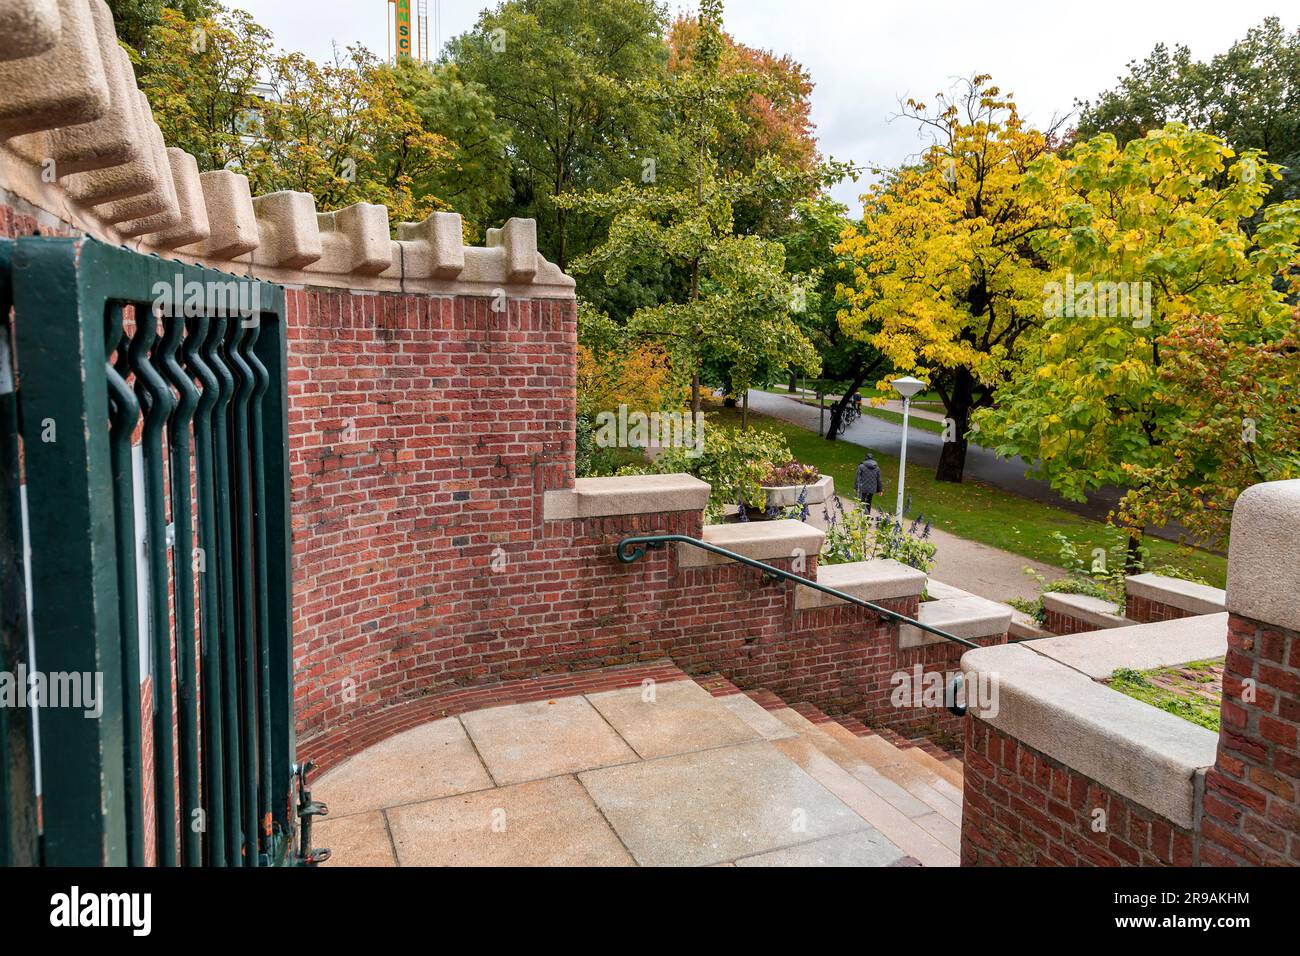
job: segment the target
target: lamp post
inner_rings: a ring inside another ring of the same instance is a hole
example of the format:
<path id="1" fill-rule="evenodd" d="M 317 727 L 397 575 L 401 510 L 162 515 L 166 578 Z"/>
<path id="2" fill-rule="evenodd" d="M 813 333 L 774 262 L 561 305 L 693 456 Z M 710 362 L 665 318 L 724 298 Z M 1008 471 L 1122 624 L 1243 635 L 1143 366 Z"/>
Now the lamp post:
<path id="1" fill-rule="evenodd" d="M 903 398 L 904 405 L 903 416 L 903 429 L 900 458 L 897 499 L 897 520 L 900 526 L 903 520 L 905 475 L 910 398 L 925 388 L 925 383 L 913 377 L 905 376 L 892 381 L 891 385 Z"/>

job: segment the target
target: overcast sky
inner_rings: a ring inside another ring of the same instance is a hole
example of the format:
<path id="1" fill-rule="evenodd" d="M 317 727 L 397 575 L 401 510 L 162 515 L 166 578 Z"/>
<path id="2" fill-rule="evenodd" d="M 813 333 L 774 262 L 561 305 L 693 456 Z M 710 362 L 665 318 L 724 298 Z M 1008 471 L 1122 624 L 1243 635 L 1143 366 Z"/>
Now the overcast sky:
<path id="1" fill-rule="evenodd" d="M 1265 17 L 1276 13 L 1290 31 L 1300 22 L 1295 0 L 1092 0 L 1070 3 L 1036 0 L 915 0 L 889 3 L 862 0 L 728 0 L 724 26 L 739 42 L 792 56 L 808 68 L 815 83 L 812 114 L 823 154 L 865 165 L 895 166 L 921 150 L 915 125 L 896 118 L 900 99 L 910 95 L 927 101 L 958 77 L 989 72 L 1004 91 L 1013 91 L 1023 114 L 1039 125 L 1072 110 L 1075 98 L 1088 98 L 1111 86 L 1128 61 L 1145 56 L 1157 42 L 1189 45 L 1194 57 L 1208 59 Z M 383 56 L 387 47 L 386 0 L 226 0 L 227 4 L 247 9 L 274 34 L 279 45 L 318 58 L 328 57 L 332 44 L 360 42 Z M 468 29 L 486 4 L 483 0 L 440 0 L 442 40 Z M 859 186 L 847 181 L 834 192 L 857 213 Z M 695 4 L 670 0 L 670 10 L 695 10 Z M 435 0 L 428 0 L 432 31 Z"/>

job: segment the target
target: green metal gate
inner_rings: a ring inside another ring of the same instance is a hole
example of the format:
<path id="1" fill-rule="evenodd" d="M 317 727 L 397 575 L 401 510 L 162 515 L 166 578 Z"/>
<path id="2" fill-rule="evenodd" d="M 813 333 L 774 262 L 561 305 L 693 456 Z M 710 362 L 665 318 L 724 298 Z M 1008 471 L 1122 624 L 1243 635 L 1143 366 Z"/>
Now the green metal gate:
<path id="1" fill-rule="evenodd" d="M 291 572 L 284 295 L 280 287 L 81 239 L 27 237 L 0 243 L 0 309 L 5 347 L 10 341 L 8 296 L 14 305 L 13 354 L 0 356 L 0 672 L 38 674 L 46 689 L 39 706 L 0 707 L 0 864 L 139 865 L 153 859 L 160 865 L 276 865 L 311 858 L 294 847 L 297 828 L 293 727 Z M 26 490 L 25 521 L 31 559 L 24 559 L 20 470 Z M 79 677 L 84 692 L 81 708 L 67 705 Z M 17 389 L 4 387 L 10 362 L 17 365 Z"/>

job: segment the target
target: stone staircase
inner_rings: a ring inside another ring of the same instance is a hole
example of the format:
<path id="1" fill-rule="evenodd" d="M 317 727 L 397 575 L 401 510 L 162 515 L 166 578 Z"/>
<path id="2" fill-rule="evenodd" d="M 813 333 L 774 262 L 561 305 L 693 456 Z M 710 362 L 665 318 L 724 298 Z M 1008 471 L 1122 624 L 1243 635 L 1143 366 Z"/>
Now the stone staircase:
<path id="1" fill-rule="evenodd" d="M 910 740 L 890 730 L 869 728 L 855 718 L 831 718 L 806 701 L 790 705 L 768 690 L 741 692 L 722 678 L 702 679 L 698 682 L 771 740 L 774 746 L 863 818 L 908 856 L 899 864 L 934 866 L 959 866 L 963 773 L 961 761 L 927 740 Z M 794 734 L 772 739 L 771 726 L 760 726 L 747 702 L 756 703 Z"/>

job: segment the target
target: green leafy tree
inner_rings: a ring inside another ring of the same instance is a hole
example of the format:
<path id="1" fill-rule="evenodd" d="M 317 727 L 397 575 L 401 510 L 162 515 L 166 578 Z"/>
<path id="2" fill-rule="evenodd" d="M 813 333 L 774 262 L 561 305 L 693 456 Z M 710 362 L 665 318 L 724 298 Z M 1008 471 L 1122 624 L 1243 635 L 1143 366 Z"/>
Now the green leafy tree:
<path id="1" fill-rule="evenodd" d="M 153 30 L 163 22 L 163 9 L 174 10 L 190 21 L 197 21 L 213 16 L 221 9 L 221 4 L 215 0 L 106 0 L 114 18 L 114 23 L 119 41 L 132 53 L 137 66 L 147 66 L 148 58 L 155 48 Z"/>
<path id="2" fill-rule="evenodd" d="M 629 333 L 664 344 L 678 367 L 692 372 L 692 410 L 697 415 L 701 407 L 701 375 L 707 360 L 720 361 L 729 367 L 732 386 L 743 393 L 765 368 L 799 367 L 814 374 L 820 366 L 814 348 L 790 315 L 796 289 L 785 271 L 785 252 L 780 244 L 757 236 L 737 235 L 732 212 L 736 204 L 771 190 L 786 188 L 790 173 L 776 161 L 763 159 L 751 175 L 723 174 L 716 156 L 722 129 L 734 120 L 737 85 L 719 75 L 721 2 L 707 0 L 701 5 L 699 45 L 692 58 L 692 70 L 670 76 L 653 95 L 660 108 L 676 118 L 682 144 L 675 164 L 659 168 L 655 183 L 624 183 L 609 191 L 566 198 L 563 204 L 611 221 L 607 240 L 573 264 L 574 271 L 601 275 L 610 286 L 622 282 L 631 269 L 668 264 L 675 276 L 672 293 L 663 300 L 638 309 L 629 321 Z"/>
<path id="3" fill-rule="evenodd" d="M 1294 328 L 1294 314 L 1281 280 L 1294 264 L 1300 231 L 1300 202 L 1268 206 L 1257 229 L 1248 235 L 1242 222 L 1256 215 L 1281 171 L 1255 150 L 1239 154 L 1212 135 L 1172 125 L 1121 147 L 1108 133 L 1077 145 L 1068 157 L 1046 156 L 1025 179 L 1030 192 L 1050 210 L 1050 226 L 1034 235 L 1035 248 L 1053 268 L 1044 292 L 1042 321 L 1027 340 L 1024 359 L 999 391 L 997 406 L 982 413 L 977 422 L 1003 455 L 1021 455 L 1067 499 L 1082 500 L 1086 492 L 1108 485 L 1130 488 L 1120 514 L 1168 521 L 1183 513 L 1172 503 L 1158 513 L 1137 507 L 1165 480 L 1196 481 L 1174 465 L 1201 404 L 1186 388 L 1186 376 L 1166 376 L 1170 350 L 1186 349 L 1189 331 L 1205 316 L 1220 316 L 1227 339 L 1260 343 L 1279 342 Z M 1136 554 L 1141 527 L 1133 524 L 1131 553 Z"/>
<path id="4" fill-rule="evenodd" d="M 1288 33 L 1277 17 L 1268 17 L 1225 51 L 1206 61 L 1193 60 L 1187 47 L 1158 44 L 1145 60 L 1131 62 L 1116 86 L 1093 101 L 1083 101 L 1075 137 L 1085 139 L 1106 131 L 1114 135 L 1121 145 L 1175 122 L 1216 135 L 1239 151 L 1253 149 L 1265 153 L 1270 160 L 1285 167 L 1267 199 L 1271 202 L 1300 198 L 1300 29 Z"/>
<path id="5" fill-rule="evenodd" d="M 574 253 L 588 248 L 605 226 L 603 221 L 581 221 L 582 212 L 556 199 L 580 191 L 608 188 L 626 176 L 640 175 L 645 161 L 654 161 L 660 118 L 643 100 L 641 88 L 661 74 L 666 60 L 664 9 L 650 0 L 509 0 L 481 13 L 473 29 L 448 43 L 446 58 L 458 66 L 462 80 L 475 84 L 490 98 L 493 112 L 509 129 L 512 183 L 511 214 L 537 218 L 540 250 L 565 269 Z"/>

